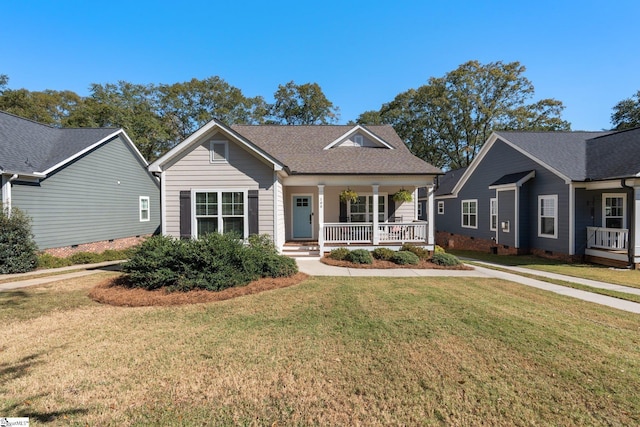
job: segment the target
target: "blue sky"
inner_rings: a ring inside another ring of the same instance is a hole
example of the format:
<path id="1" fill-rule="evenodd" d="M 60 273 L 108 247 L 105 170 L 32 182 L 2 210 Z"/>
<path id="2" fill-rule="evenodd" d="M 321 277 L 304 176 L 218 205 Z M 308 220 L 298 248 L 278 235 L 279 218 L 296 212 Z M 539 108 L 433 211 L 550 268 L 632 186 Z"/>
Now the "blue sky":
<path id="1" fill-rule="evenodd" d="M 613 105 L 640 90 L 640 45 L 637 31 L 640 1 L 581 1 L 403 1 L 239 1 L 67 1 L 4 0 L 0 8 L 3 17 L 0 29 L 0 73 L 10 76 L 9 88 L 72 90 L 86 97 L 90 83 L 110 83 L 123 80 L 135 83 L 172 83 L 217 75 L 249 96 L 261 95 L 269 100 L 279 84 L 317 82 L 331 101 L 340 108 L 341 124 L 368 110 L 377 109 L 403 91 L 424 85 L 431 76 L 439 77 L 473 58 L 483 63 L 520 61 L 527 69 L 525 76 L 535 85 L 535 100 L 552 97 L 565 103 L 563 118 L 571 122 L 573 130 L 597 130 L 609 128 Z"/>

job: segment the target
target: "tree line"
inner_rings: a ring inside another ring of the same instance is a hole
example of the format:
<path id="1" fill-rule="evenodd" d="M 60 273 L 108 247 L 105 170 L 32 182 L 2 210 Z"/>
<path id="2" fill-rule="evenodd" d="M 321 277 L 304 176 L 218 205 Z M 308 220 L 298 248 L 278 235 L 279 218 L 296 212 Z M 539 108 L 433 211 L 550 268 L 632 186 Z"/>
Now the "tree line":
<path id="1" fill-rule="evenodd" d="M 9 76 L 0 75 L 0 110 L 46 124 L 61 127 L 123 127 L 145 157 L 152 161 L 215 117 L 228 124 L 257 124 L 308 125 L 338 123 L 340 109 L 329 101 L 317 83 L 297 84 L 293 81 L 279 86 L 273 95 L 274 103 L 267 103 L 262 96 L 248 97 L 218 76 L 171 84 L 148 85 L 125 82 L 90 85 L 89 96 L 82 97 L 72 91 L 45 90 L 41 92 L 8 88 Z M 518 62 L 504 63 L 499 61 L 483 64 L 477 61 L 469 61 L 440 77 L 431 77 L 425 85 L 403 92 L 376 110 L 363 112 L 354 122 L 365 125 L 390 124 L 415 155 L 439 167 L 450 169 L 468 166 L 490 134 L 496 130 L 526 130 L 547 131 L 570 130 L 570 123 L 562 119 L 563 102 L 551 98 L 534 101 L 534 86 L 524 75 L 526 68 Z M 640 90 L 633 98 L 625 99 L 615 106 L 611 119 L 615 130 L 640 126 Z"/>

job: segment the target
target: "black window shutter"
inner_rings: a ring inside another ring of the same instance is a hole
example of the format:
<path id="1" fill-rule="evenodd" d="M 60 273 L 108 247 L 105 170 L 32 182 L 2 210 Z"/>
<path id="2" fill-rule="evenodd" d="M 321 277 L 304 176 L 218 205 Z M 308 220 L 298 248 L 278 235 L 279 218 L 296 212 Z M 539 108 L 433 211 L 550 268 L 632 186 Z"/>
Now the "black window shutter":
<path id="1" fill-rule="evenodd" d="M 395 222 L 395 210 L 396 212 L 395 202 L 392 195 L 388 195 L 388 218 L 389 222 Z"/>
<path id="2" fill-rule="evenodd" d="M 258 190 L 248 190 L 248 215 L 249 231 L 249 235 L 259 234 L 259 215 Z"/>
<path id="3" fill-rule="evenodd" d="M 347 211 L 347 203 L 341 200 L 339 205 L 340 211 L 339 222 L 348 222 Z"/>
<path id="4" fill-rule="evenodd" d="M 180 191 L 180 238 L 185 239 L 191 238 L 191 191 Z"/>

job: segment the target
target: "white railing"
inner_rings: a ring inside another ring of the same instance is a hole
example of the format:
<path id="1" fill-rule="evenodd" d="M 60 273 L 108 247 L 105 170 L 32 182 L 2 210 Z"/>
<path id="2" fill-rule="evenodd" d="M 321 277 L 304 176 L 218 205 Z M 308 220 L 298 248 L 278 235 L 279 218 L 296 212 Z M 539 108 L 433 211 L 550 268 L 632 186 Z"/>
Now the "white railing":
<path id="1" fill-rule="evenodd" d="M 324 235 L 324 243 L 344 243 L 348 244 L 355 243 L 372 243 L 372 235 L 373 227 L 371 223 L 323 223 Z"/>
<path id="2" fill-rule="evenodd" d="M 627 250 L 628 234 L 628 230 L 626 229 L 609 228 L 591 227 L 587 227 L 587 248 L 598 248 L 612 250 Z"/>
<path id="3" fill-rule="evenodd" d="M 389 223 L 379 224 L 379 239 L 380 243 L 391 242 L 399 242 L 403 243 L 408 242 L 425 242 L 427 238 L 427 222 L 414 222 L 410 223 Z"/>

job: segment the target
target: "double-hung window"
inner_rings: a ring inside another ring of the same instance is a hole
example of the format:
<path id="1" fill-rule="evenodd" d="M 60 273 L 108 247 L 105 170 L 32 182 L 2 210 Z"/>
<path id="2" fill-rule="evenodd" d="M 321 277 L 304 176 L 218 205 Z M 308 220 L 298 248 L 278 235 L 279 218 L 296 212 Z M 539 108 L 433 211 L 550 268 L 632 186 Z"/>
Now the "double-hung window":
<path id="1" fill-rule="evenodd" d="M 477 200 L 462 200 L 462 227 L 467 228 L 477 228 Z"/>
<path id="2" fill-rule="evenodd" d="M 200 237 L 213 232 L 225 233 L 234 232 L 238 234 L 242 237 L 247 237 L 246 221 L 247 217 L 247 191 L 233 191 L 213 190 L 211 191 L 195 191 L 195 207 L 196 237 Z"/>
<path id="3" fill-rule="evenodd" d="M 140 196 L 139 199 L 139 218 L 140 222 L 143 222 L 150 221 L 150 204 L 149 200 L 150 200 L 148 196 Z"/>
<path id="4" fill-rule="evenodd" d="M 373 195 L 363 195 L 358 197 L 357 201 L 348 203 L 347 207 L 348 211 L 347 213 L 350 222 L 373 222 Z M 379 194 L 378 199 L 378 222 L 384 222 L 386 217 L 386 195 Z"/>
<path id="5" fill-rule="evenodd" d="M 557 238 L 558 220 L 557 206 L 558 202 L 557 195 L 542 195 L 538 197 L 538 237 Z"/>
<path id="6" fill-rule="evenodd" d="M 605 228 L 626 228 L 625 207 L 626 209 L 626 198 L 625 194 L 618 194 L 615 193 L 611 194 L 603 194 L 603 224 Z"/>
<path id="7" fill-rule="evenodd" d="M 437 204 L 437 212 L 439 215 L 443 215 L 445 212 L 445 206 L 444 201 L 438 201 Z"/>
<path id="8" fill-rule="evenodd" d="M 498 213 L 497 210 L 497 198 L 491 198 L 490 201 L 490 230 L 493 231 L 497 230 Z"/>

